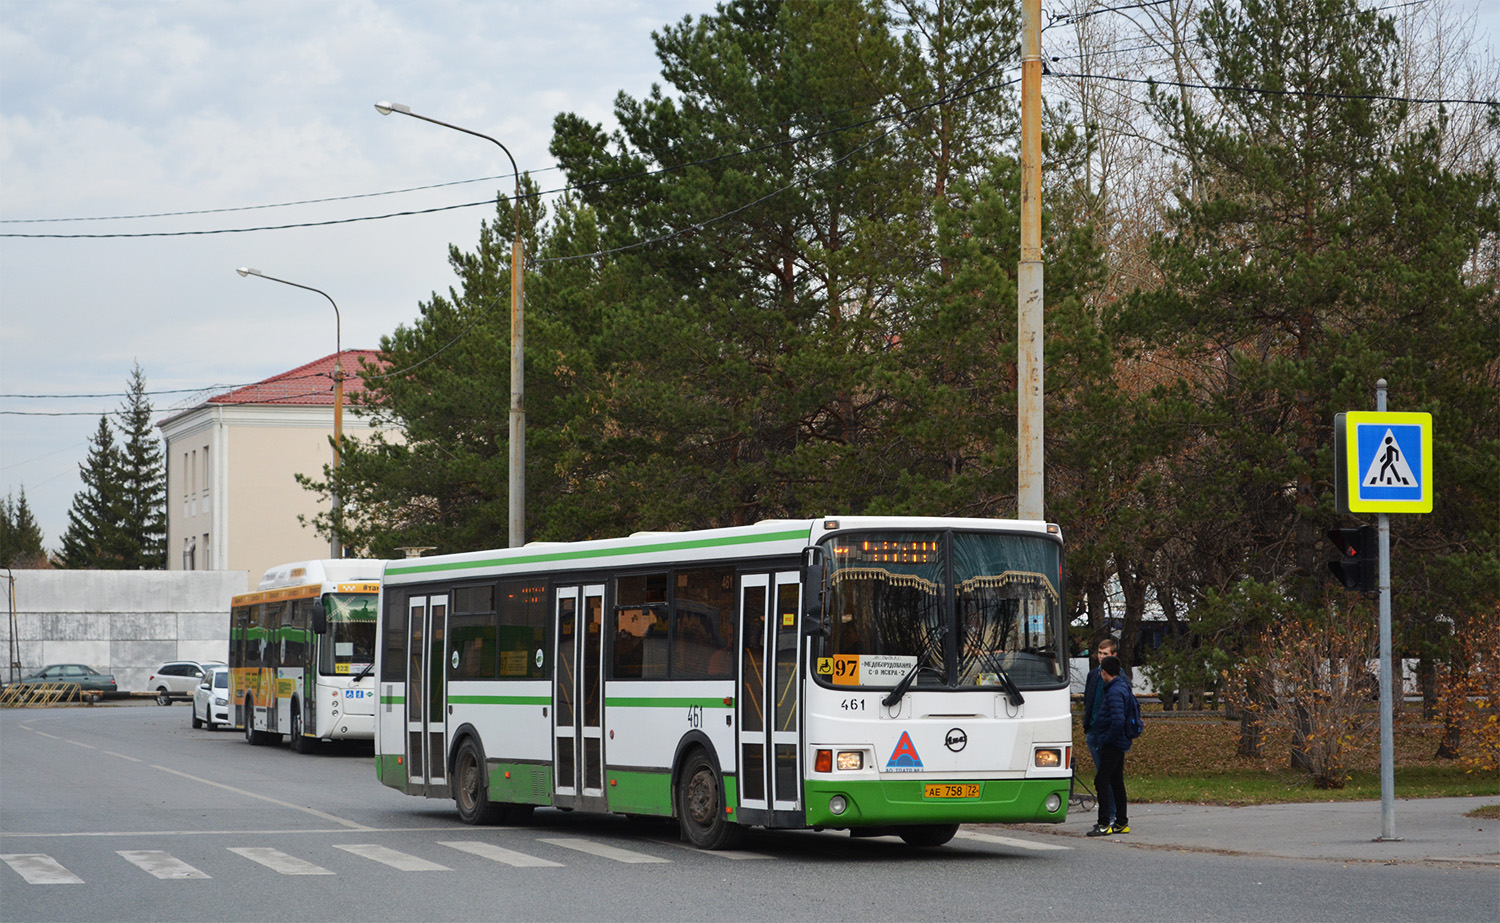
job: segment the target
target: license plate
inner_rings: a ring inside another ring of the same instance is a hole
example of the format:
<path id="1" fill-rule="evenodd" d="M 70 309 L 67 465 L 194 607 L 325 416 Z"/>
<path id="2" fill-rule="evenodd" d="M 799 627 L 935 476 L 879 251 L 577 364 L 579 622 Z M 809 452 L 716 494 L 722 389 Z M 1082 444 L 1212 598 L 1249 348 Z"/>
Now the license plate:
<path id="1" fill-rule="evenodd" d="M 937 798 L 941 799 L 954 798 L 963 799 L 980 797 L 980 783 L 940 783 L 940 784 L 924 784 L 924 798 L 932 799 Z"/>

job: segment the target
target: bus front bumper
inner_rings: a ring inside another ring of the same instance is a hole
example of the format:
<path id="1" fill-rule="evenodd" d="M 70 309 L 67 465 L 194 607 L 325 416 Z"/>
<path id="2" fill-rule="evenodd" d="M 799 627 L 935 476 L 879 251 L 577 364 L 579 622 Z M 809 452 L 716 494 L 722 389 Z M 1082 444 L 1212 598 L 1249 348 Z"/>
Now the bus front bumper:
<path id="1" fill-rule="evenodd" d="M 979 791 L 975 797 L 931 797 L 926 786 L 973 785 L 976 780 L 921 778 L 906 780 L 866 780 L 808 779 L 804 786 L 807 825 L 838 828 L 937 823 L 1062 823 L 1067 817 L 1069 778 L 991 779 L 978 781 Z"/>

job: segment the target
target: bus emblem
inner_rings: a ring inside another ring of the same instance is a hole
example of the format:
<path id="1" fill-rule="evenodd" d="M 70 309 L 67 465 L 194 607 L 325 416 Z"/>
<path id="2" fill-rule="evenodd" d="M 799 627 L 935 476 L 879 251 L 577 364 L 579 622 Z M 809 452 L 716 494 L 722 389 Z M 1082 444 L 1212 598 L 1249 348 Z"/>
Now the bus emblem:
<path id="1" fill-rule="evenodd" d="M 960 728 L 953 728 L 948 731 L 945 738 L 945 746 L 951 751 L 956 753 L 961 751 L 966 747 L 967 741 L 967 734 Z"/>
<path id="2" fill-rule="evenodd" d="M 921 771 L 924 767 L 921 759 L 908 733 L 904 731 L 901 736 L 885 767 L 887 771 Z"/>

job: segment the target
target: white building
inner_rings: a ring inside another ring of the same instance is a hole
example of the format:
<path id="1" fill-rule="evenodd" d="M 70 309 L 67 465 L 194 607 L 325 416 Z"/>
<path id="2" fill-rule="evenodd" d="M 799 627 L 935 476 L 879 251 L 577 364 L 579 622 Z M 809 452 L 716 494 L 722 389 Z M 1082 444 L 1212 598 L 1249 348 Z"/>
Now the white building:
<path id="1" fill-rule="evenodd" d="M 167 459 L 167 569 L 247 571 L 251 590 L 266 569 L 288 561 L 329 557 L 330 543 L 299 521 L 328 510 L 329 504 L 295 482 L 298 473 L 321 478 L 324 466 L 332 462 L 335 353 L 260 382 L 221 394 L 160 421 Z M 366 438 L 372 431 L 366 420 L 349 412 L 350 397 L 363 391 L 363 382 L 354 375 L 363 360 L 374 362 L 379 354 L 372 350 L 344 350 L 345 402 L 342 425 L 344 440 Z"/>

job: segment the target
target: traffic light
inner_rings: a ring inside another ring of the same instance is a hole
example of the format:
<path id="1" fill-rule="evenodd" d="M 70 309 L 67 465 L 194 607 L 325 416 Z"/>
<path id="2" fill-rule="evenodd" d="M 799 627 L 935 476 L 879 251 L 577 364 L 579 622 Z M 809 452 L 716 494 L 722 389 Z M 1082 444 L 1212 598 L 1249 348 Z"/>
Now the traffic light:
<path id="1" fill-rule="evenodd" d="M 1355 528 L 1332 529 L 1327 532 L 1328 537 L 1340 553 L 1339 559 L 1328 563 L 1329 569 L 1346 589 L 1373 592 L 1378 589 L 1378 544 L 1377 531 L 1374 527 L 1364 526 Z"/>

